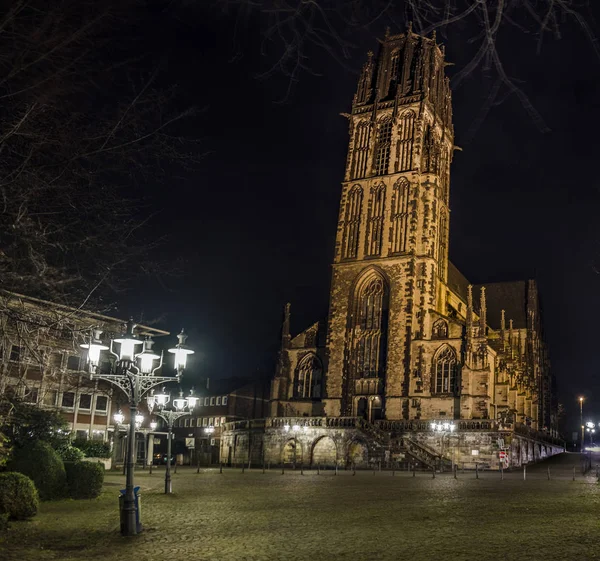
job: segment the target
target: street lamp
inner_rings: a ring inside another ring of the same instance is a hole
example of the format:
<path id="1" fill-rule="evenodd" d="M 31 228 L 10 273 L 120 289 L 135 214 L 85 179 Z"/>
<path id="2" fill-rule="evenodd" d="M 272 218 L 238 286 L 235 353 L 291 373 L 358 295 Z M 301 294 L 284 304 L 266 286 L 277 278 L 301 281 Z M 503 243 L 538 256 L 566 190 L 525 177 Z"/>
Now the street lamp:
<path id="1" fill-rule="evenodd" d="M 592 436 L 595 432 L 595 426 L 596 426 L 594 422 L 589 421 L 585 423 L 586 429 L 586 433 L 587 431 L 589 435 L 590 445 L 591 447 L 593 443 L 592 440 Z"/>
<path id="2" fill-rule="evenodd" d="M 294 449 L 293 468 L 295 471 L 297 460 L 297 442 L 298 444 L 297 435 L 302 430 L 305 434 L 309 428 L 305 425 L 301 427 L 301 426 L 295 423 L 291 428 L 289 424 L 285 424 L 284 429 L 286 433 L 291 430 L 293 434 L 294 438 Z"/>
<path id="3" fill-rule="evenodd" d="M 162 418 L 167 424 L 168 429 L 167 448 L 167 460 L 165 476 L 165 494 L 172 494 L 171 471 L 171 449 L 172 431 L 174 422 L 181 417 L 191 414 L 199 398 L 193 395 L 193 390 L 190 390 L 190 395 L 186 398 L 183 397 L 183 392 L 180 390 L 179 397 L 173 400 L 173 405 L 174 409 L 165 409 L 170 400 L 170 396 L 163 387 L 162 393 L 154 395 L 153 391 L 147 398 L 147 403 L 150 411 L 157 407 L 156 415 Z M 180 334 L 180 343 L 182 334 Z"/>
<path id="4" fill-rule="evenodd" d="M 581 448 L 580 452 L 583 452 L 584 440 L 584 434 L 583 413 L 583 405 L 584 397 L 581 396 L 577 399 L 579 400 L 580 410 L 580 415 L 581 437 Z"/>
<path id="5" fill-rule="evenodd" d="M 134 491 L 134 473 L 136 421 L 139 427 L 143 421 L 137 413 L 137 408 L 145 393 L 157 385 L 180 380 L 183 370 L 180 363 L 175 364 L 176 376 L 159 376 L 155 374 L 162 366 L 162 358 L 152 352 L 151 340 L 142 341 L 134 332 L 135 325 L 132 319 L 126 325 L 125 333 L 119 337 L 110 341 L 110 346 L 104 345 L 100 339 L 102 331 L 93 330 L 90 340 L 80 346 L 87 351 L 86 355 L 90 380 L 94 378 L 108 382 L 118 387 L 126 394 L 129 401 L 130 415 L 126 465 L 126 485 L 121 522 L 122 535 L 134 535 L 141 531 L 141 527 L 136 520 L 138 516 Z M 100 353 L 107 350 L 116 358 L 112 373 L 100 372 Z M 137 353 L 135 348 L 142 344 L 142 352 Z M 117 354 L 114 349 L 115 343 L 119 345 Z M 156 359 L 160 359 L 158 365 L 153 368 Z M 194 352 L 186 348 L 188 354 Z"/>
<path id="6" fill-rule="evenodd" d="M 117 456 L 116 451 L 117 453 L 117 446 L 119 435 L 120 430 L 120 426 L 123 425 L 124 419 L 124 415 L 120 409 L 113 415 L 113 419 L 115 424 L 115 428 L 113 434 L 113 461 L 116 465 Z"/>
<path id="7" fill-rule="evenodd" d="M 453 434 L 456 429 L 456 425 L 453 423 L 447 422 L 431 422 L 430 427 L 433 432 L 441 434 L 441 451 L 440 455 L 442 459 L 444 455 L 444 437 L 447 436 L 449 442 L 449 437 Z M 452 456 L 451 459 L 452 469 L 454 469 L 454 459 Z M 444 469 L 442 463 L 440 463 L 440 469 Z M 450 442 L 447 443 L 450 445 Z"/>

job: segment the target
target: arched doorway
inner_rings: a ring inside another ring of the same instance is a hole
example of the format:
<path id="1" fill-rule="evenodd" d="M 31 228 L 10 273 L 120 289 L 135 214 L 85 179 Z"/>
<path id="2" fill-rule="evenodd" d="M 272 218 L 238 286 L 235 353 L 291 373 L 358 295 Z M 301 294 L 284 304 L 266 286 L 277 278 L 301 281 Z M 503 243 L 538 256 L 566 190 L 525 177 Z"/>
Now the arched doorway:
<path id="1" fill-rule="evenodd" d="M 367 447 L 365 443 L 361 441 L 356 440 L 351 442 L 348 446 L 347 459 L 348 466 L 364 467 L 368 467 L 368 451 Z"/>
<path id="2" fill-rule="evenodd" d="M 327 436 L 322 437 L 314 444 L 312 452 L 312 466 L 335 466 L 337 459 L 337 454 L 336 445 L 332 438 Z"/>
<path id="3" fill-rule="evenodd" d="M 295 439 L 289 439 L 285 444 L 282 450 L 282 454 L 281 458 L 283 464 L 288 465 L 296 465 L 302 464 L 302 447 L 300 443 Z"/>
<path id="4" fill-rule="evenodd" d="M 366 397 L 362 397 L 358 399 L 357 404 L 357 411 L 356 415 L 365 419 L 369 418 L 368 417 L 368 403 Z"/>

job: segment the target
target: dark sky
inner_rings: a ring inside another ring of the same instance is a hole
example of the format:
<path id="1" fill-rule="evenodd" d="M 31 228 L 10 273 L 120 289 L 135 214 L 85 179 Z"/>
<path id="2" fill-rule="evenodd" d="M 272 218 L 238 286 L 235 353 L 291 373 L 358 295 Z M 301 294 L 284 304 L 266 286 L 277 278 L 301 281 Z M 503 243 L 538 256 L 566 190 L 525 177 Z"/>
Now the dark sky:
<path id="1" fill-rule="evenodd" d="M 296 333 L 327 314 L 330 271 L 347 140 L 347 121 L 338 114 L 349 110 L 356 83 L 356 75 L 369 49 L 375 50 L 384 26 L 355 35 L 354 56 L 346 68 L 319 51 L 307 53 L 315 74 L 304 73 L 285 103 L 281 103 L 289 81 L 279 74 L 263 79 L 256 77 L 272 63 L 278 47 L 261 57 L 261 23 L 249 22 L 235 47 L 234 20 L 205 13 L 201 18 L 148 18 L 148 46 L 168 62 L 160 80 L 178 84 L 182 103 L 207 107 L 186 132 L 199 139 L 206 156 L 194 172 L 176 172 L 167 185 L 150 186 L 163 210 L 154 227 L 172 236 L 167 254 L 186 257 L 182 276 L 167 280 L 168 290 L 150 284 L 142 286 L 122 308 L 149 317 L 167 314 L 162 326 L 174 332 L 184 325 L 197 352 L 189 376 L 217 378 L 271 371 L 275 357 L 284 302 L 292 302 L 292 329 Z M 548 343 L 562 401 L 570 413 L 577 412 L 576 395 L 586 395 L 586 412 L 600 411 L 600 382 L 596 357 L 597 336 L 596 319 L 600 312 L 600 278 L 591 265 L 600 258 L 599 189 L 596 129 L 600 120 L 600 64 L 583 34 L 567 21 L 560 42 L 548 37 L 538 57 L 535 38 L 512 31 L 503 34 L 500 45 L 507 74 L 514 76 L 551 131 L 542 133 L 514 94 L 495 106 L 472 135 L 471 131 L 488 94 L 492 72 L 478 70 L 453 93 L 456 142 L 464 150 L 456 152 L 451 172 L 451 259 L 473 283 L 536 277 L 540 286 Z M 450 76 L 464 66 L 473 47 L 467 44 L 469 29 L 461 28 L 445 39 Z"/>

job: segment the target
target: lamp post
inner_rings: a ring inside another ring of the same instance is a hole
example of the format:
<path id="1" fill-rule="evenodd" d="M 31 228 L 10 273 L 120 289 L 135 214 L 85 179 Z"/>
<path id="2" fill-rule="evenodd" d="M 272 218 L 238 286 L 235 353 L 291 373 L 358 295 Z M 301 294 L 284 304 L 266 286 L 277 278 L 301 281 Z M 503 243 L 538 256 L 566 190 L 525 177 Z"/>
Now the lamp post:
<path id="1" fill-rule="evenodd" d="M 589 436 L 590 446 L 594 445 L 593 444 L 593 435 L 595 432 L 595 426 L 596 426 L 594 422 L 589 421 L 585 423 L 586 428 L 586 432 L 588 432 Z"/>
<path id="2" fill-rule="evenodd" d="M 297 444 L 298 442 L 297 435 L 302 429 L 305 434 L 307 431 L 307 426 L 302 426 L 294 424 L 291 428 L 289 424 L 284 425 L 284 429 L 286 433 L 291 430 L 293 434 L 294 438 L 294 449 L 293 468 L 295 471 L 297 460 Z"/>
<path id="3" fill-rule="evenodd" d="M 215 431 L 215 429 L 213 426 L 209 426 L 205 428 L 204 429 L 205 434 L 207 434 L 207 448 L 210 455 L 210 458 L 209 465 L 212 465 L 212 446 L 210 442 L 212 435 Z"/>
<path id="4" fill-rule="evenodd" d="M 141 428 L 141 426 L 138 426 L 137 431 L 144 435 L 144 460 L 141 468 L 145 470 L 148 463 L 148 438 L 149 434 L 155 431 L 157 426 L 156 421 L 151 421 L 148 427 Z"/>
<path id="5" fill-rule="evenodd" d="M 115 423 L 115 428 L 113 434 L 113 463 L 116 464 L 117 456 L 117 445 L 119 442 L 119 435 L 120 427 L 124 421 L 124 415 L 120 409 L 114 414 L 113 419 Z"/>
<path id="6" fill-rule="evenodd" d="M 171 452 L 172 430 L 175 421 L 181 417 L 191 414 L 199 398 L 192 395 L 193 389 L 187 398 L 183 398 L 183 392 L 180 392 L 179 397 L 173 400 L 173 405 L 174 409 L 165 409 L 170 400 L 170 394 L 166 393 L 163 387 L 163 393 L 155 395 L 152 393 L 147 398 L 148 407 L 151 412 L 156 406 L 159 408 L 156 415 L 163 419 L 167 424 L 168 429 L 167 448 L 167 461 L 165 475 L 165 494 L 172 494 L 171 471 Z"/>
<path id="7" fill-rule="evenodd" d="M 126 394 L 129 401 L 130 415 L 126 465 L 126 485 L 121 522 L 121 531 L 123 535 L 131 536 L 137 534 L 142 528 L 137 522 L 138 515 L 134 491 L 134 475 L 136 418 L 138 405 L 145 394 L 152 388 L 160 384 L 180 380 L 186 361 L 175 361 L 176 376 L 159 376 L 155 374 L 162 366 L 162 356 L 156 354 L 152 349 L 153 341 L 149 338 L 144 341 L 134 334 L 135 324 L 131 319 L 127 324 L 125 333 L 119 337 L 110 341 L 110 346 L 104 345 L 100 338 L 102 331 L 97 329 L 93 330 L 90 341 L 79 346 L 87 350 L 87 365 L 90 379 L 104 380 L 118 387 Z M 104 373 L 99 370 L 100 353 L 107 350 L 116 358 L 112 373 Z M 113 349 L 115 343 L 119 345 L 118 355 Z M 180 343 L 185 336 L 182 329 L 179 339 Z M 136 348 L 142 344 L 142 351 L 136 354 Z M 192 354 L 192 350 L 186 348 L 185 354 Z M 158 359 L 158 366 L 153 366 Z"/>
<path id="8" fill-rule="evenodd" d="M 440 455 L 443 460 L 444 454 L 444 437 L 448 437 L 449 442 L 449 437 L 453 434 L 456 429 L 456 424 L 448 422 L 439 423 L 434 422 L 430 423 L 430 429 L 436 433 L 441 434 L 441 451 Z M 454 459 L 452 454 L 451 458 L 452 469 L 454 469 Z M 443 469 L 443 467 L 440 463 L 440 469 Z"/>
<path id="9" fill-rule="evenodd" d="M 581 395 L 578 399 L 579 400 L 580 410 L 580 419 L 581 435 L 581 439 L 580 452 L 583 452 L 584 442 L 584 434 L 583 413 L 583 403 L 584 399 Z"/>

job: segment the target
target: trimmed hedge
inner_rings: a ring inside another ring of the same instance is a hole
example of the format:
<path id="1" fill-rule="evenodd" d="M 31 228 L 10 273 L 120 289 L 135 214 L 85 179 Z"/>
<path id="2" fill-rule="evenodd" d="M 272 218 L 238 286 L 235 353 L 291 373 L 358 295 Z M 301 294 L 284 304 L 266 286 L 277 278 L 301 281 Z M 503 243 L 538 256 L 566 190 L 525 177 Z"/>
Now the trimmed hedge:
<path id="1" fill-rule="evenodd" d="M 39 502 L 37 490 L 32 480 L 28 477 L 20 473 L 14 472 L 0 473 L 0 515 L 6 515 L 2 518 L 8 518 L 18 520 L 22 520 L 29 519 L 37 513 Z"/>
<path id="2" fill-rule="evenodd" d="M 103 464 L 84 461 L 78 462 L 69 462 L 65 463 L 68 487 L 70 497 L 74 499 L 93 499 L 100 495 L 104 481 L 105 471 Z"/>
<path id="3" fill-rule="evenodd" d="M 81 461 L 85 456 L 83 452 L 78 448 L 74 446 L 69 445 L 65 445 L 58 448 L 57 451 L 60 456 L 64 462 L 72 462 Z"/>
<path id="4" fill-rule="evenodd" d="M 73 445 L 81 450 L 86 457 L 99 458 L 111 458 L 111 451 L 110 444 L 105 442 L 92 440 L 78 439 L 73 442 Z"/>
<path id="5" fill-rule="evenodd" d="M 22 448 L 16 448 L 13 453 L 13 457 L 8 466 L 9 470 L 19 472 L 32 479 L 37 489 L 41 500 L 49 500 L 61 498 L 67 496 L 66 474 L 63 462 L 59 455 L 48 443 L 40 441 L 34 441 Z"/>

